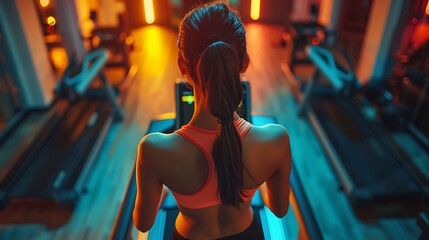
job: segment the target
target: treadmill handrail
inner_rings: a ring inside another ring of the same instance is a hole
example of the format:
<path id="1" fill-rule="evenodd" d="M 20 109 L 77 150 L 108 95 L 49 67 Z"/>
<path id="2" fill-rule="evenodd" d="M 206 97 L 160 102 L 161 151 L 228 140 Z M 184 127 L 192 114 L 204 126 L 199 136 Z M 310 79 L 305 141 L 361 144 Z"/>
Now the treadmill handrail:
<path id="1" fill-rule="evenodd" d="M 135 169 L 135 165 L 134 165 L 132 174 L 129 180 L 128 187 L 125 194 L 124 199 L 119 209 L 119 213 L 116 218 L 111 234 L 110 239 L 113 240 L 121 240 L 126 239 L 129 229 L 129 228 L 132 223 L 132 215 L 134 208 L 134 201 L 136 197 L 137 191 L 136 180 Z"/>
<path id="2" fill-rule="evenodd" d="M 107 95 L 109 101 L 113 104 L 115 117 L 114 121 L 121 121 L 124 117 L 120 105 L 117 99 L 116 93 L 111 84 L 102 70 L 106 64 L 108 57 L 109 53 L 107 49 L 103 48 L 100 48 L 86 54 L 81 65 L 80 72 L 77 74 L 72 76 L 67 74 L 65 74 L 62 80 L 56 87 L 56 91 L 60 91 L 65 85 L 69 96 L 69 101 L 74 102 L 79 96 L 83 96 L 89 87 L 91 83 L 95 80 L 98 75 L 104 85 L 104 90 Z"/>
<path id="3" fill-rule="evenodd" d="M 355 81 L 356 77 L 353 71 L 344 71 L 336 67 L 336 62 L 335 58 L 331 52 L 327 49 L 323 47 L 314 45 L 310 45 L 305 49 L 309 57 L 325 75 L 335 88 L 335 89 L 339 90 L 343 88 L 346 82 L 350 82 Z"/>
<path id="4" fill-rule="evenodd" d="M 298 208 L 299 212 L 299 216 L 302 220 L 304 224 L 304 230 L 308 236 L 310 240 L 315 240 L 324 239 L 319 225 L 309 202 L 308 197 L 303 187 L 302 182 L 298 174 L 297 174 L 294 166 L 292 166 L 290 179 L 290 183 L 292 190 L 293 199 Z"/>
<path id="5" fill-rule="evenodd" d="M 81 71 L 76 75 L 72 77 L 65 75 L 63 81 L 66 85 L 74 88 L 76 92 L 83 96 L 86 90 L 95 78 L 95 77 L 100 71 L 104 66 L 107 61 L 108 55 L 108 49 L 101 48 L 87 54 L 83 59 Z"/>

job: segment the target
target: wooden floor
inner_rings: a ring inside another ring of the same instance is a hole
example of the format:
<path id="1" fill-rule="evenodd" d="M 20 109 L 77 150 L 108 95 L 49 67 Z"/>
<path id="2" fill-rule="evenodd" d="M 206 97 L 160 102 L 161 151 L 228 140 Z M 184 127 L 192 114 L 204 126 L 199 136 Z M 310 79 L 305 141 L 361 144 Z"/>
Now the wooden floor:
<path id="1" fill-rule="evenodd" d="M 176 63 L 177 52 L 176 47 L 177 33 L 173 30 L 157 26 L 148 26 L 138 29 L 133 33 L 136 44 L 132 59 L 138 70 L 134 80 L 123 99 L 123 106 L 126 117 L 123 122 L 114 124 L 111 128 L 87 184 L 87 193 L 81 197 L 69 222 L 59 229 L 47 229 L 41 225 L 0 225 L 0 239 L 108 239 L 133 166 L 138 142 L 145 133 L 152 118 L 160 114 L 174 111 L 174 80 L 181 76 Z M 304 119 L 298 118 L 296 103 L 287 80 L 280 67 L 290 54 L 288 49 L 281 48 L 279 43 L 282 27 L 247 24 L 248 48 L 252 63 L 244 76 L 251 84 L 252 109 L 254 113 L 276 116 L 280 124 L 284 125 L 289 131 L 296 170 L 303 180 L 305 190 L 310 197 L 310 202 L 325 239 L 417 239 L 420 232 L 413 219 L 399 220 L 393 219 L 367 223 L 363 223 L 355 217 L 345 196 L 340 190 L 338 181 L 329 166 L 320 144 L 308 122 Z M 292 210 L 284 219 L 284 224 L 288 229 L 291 239 L 298 239 L 298 226 Z"/>

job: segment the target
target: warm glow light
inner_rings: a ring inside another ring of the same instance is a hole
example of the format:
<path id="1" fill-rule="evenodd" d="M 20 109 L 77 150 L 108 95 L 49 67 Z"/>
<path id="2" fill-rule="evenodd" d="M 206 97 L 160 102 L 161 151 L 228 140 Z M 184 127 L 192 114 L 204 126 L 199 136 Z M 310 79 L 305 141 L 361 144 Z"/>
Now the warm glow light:
<path id="1" fill-rule="evenodd" d="M 426 15 L 429 15 L 429 0 L 427 3 L 426 10 L 425 11 Z"/>
<path id="2" fill-rule="evenodd" d="M 414 33 L 413 34 L 412 41 L 414 46 L 412 46 L 416 49 L 423 45 L 425 42 L 429 40 L 429 22 L 421 21 L 415 25 Z"/>
<path id="3" fill-rule="evenodd" d="M 66 68 L 68 64 L 68 59 L 66 50 L 62 47 L 52 47 L 49 52 L 49 56 L 51 61 L 57 71 L 58 70 L 59 72 L 63 72 Z"/>
<path id="4" fill-rule="evenodd" d="M 155 25 L 151 25 L 144 28 L 143 35 L 144 36 L 136 36 L 136 39 L 143 39 L 144 45 L 142 45 L 142 52 L 145 52 L 145 56 L 144 58 L 146 62 L 141 64 L 148 64 L 152 67 L 145 69 L 144 76 L 152 80 L 151 84 L 162 84 L 165 77 L 165 70 L 171 63 L 170 58 L 164 56 L 171 56 L 171 48 L 166 48 L 166 42 L 165 35 L 167 31 L 163 28 Z"/>
<path id="5" fill-rule="evenodd" d="M 128 45 L 132 45 L 134 41 L 134 40 L 132 36 L 127 36 L 125 39 L 125 43 Z"/>
<path id="6" fill-rule="evenodd" d="M 153 4 L 153 1 L 151 0 L 144 0 L 144 6 L 146 21 L 148 24 L 152 24 L 155 20 Z"/>
<path id="7" fill-rule="evenodd" d="M 49 16 L 47 19 L 47 24 L 48 22 L 49 26 L 54 26 L 56 24 L 56 20 L 53 16 Z"/>
<path id="8" fill-rule="evenodd" d="M 47 7 L 49 5 L 50 1 L 48 0 L 40 0 L 40 5 L 43 7 Z"/>
<path id="9" fill-rule="evenodd" d="M 251 3 L 251 11 L 250 15 L 253 20 L 258 20 L 260 16 L 260 0 L 252 0 Z"/>

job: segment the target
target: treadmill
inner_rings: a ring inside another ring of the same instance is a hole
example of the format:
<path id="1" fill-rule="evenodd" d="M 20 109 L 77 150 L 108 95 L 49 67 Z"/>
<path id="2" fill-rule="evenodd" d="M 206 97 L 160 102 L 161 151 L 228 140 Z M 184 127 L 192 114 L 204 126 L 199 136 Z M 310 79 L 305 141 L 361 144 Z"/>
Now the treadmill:
<path id="1" fill-rule="evenodd" d="M 170 192 L 162 204 L 150 231 L 143 233 L 139 232 L 134 226 L 132 219 L 132 214 L 136 193 L 135 165 L 134 166 L 127 190 L 123 201 L 117 216 L 114 228 L 111 234 L 111 239 L 157 239 L 171 239 L 176 218 L 179 211 L 175 200 L 173 196 Z M 170 133 L 188 122 L 192 116 L 193 112 L 193 91 L 183 81 L 176 84 L 176 118 L 158 119 L 151 122 L 147 133 L 159 132 Z M 251 205 L 256 215 L 259 215 L 264 236 L 264 239 L 276 239 L 283 240 L 290 239 L 287 230 L 283 225 L 282 220 L 276 217 L 264 204 L 258 189 L 252 200 Z M 244 91 L 244 98 L 243 103 L 237 111 L 243 118 L 251 122 L 255 125 L 263 125 L 276 122 L 275 118 L 267 116 L 250 116 L 250 86 L 248 82 L 243 81 L 242 84 Z"/>
<path id="2" fill-rule="evenodd" d="M 23 208 L 31 212 L 38 208 L 43 209 L 72 211 L 80 195 L 84 191 L 85 181 L 96 158 L 97 153 L 102 143 L 106 133 L 113 120 L 122 120 L 122 113 L 116 100 L 116 95 L 101 70 L 104 66 L 108 55 L 106 49 L 100 49 L 86 54 L 82 63 L 76 71 L 71 72 L 69 68 L 55 91 L 64 98 L 58 98 L 46 114 L 37 114 L 33 117 L 29 116 L 25 119 L 43 118 L 41 126 L 32 139 L 23 146 L 18 146 L 19 150 L 9 159 L 7 168 L 1 169 L 0 196 L 1 207 L 0 218 L 2 223 L 7 222 L 8 214 Z M 103 82 L 104 98 L 90 96 L 90 84 L 98 77 Z M 45 219 L 19 219 L 26 223 L 33 222 L 41 222 L 54 227 L 66 223 L 62 221 L 45 223 Z M 16 134 L 24 133 L 26 128 L 32 127 L 31 123 L 25 121 L 15 129 Z M 2 144 L 6 144 L 5 140 Z"/>
<path id="3" fill-rule="evenodd" d="M 399 150 L 392 140 L 386 135 L 381 126 L 365 107 L 353 95 L 360 86 L 353 71 L 350 61 L 338 50 L 331 48 L 310 45 L 307 49 L 307 53 L 317 68 L 315 76 L 306 86 L 304 96 L 300 108 L 300 114 L 307 116 L 322 144 L 333 168 L 358 217 L 364 220 L 385 217 L 415 217 L 420 212 L 429 209 L 428 192 L 429 180 L 416 173 L 410 165 L 410 156 Z M 331 85 L 323 87 L 316 86 L 322 73 Z"/>

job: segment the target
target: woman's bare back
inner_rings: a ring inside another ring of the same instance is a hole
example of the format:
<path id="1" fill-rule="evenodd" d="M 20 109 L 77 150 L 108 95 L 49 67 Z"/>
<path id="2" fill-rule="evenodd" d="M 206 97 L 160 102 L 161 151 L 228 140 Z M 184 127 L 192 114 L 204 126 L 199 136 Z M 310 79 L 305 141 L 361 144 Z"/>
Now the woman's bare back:
<path id="1" fill-rule="evenodd" d="M 248 133 L 242 138 L 243 159 L 244 171 L 243 188 L 248 189 L 257 188 L 272 177 L 276 177 L 282 170 L 287 172 L 283 174 L 288 178 L 280 178 L 280 181 L 284 180 L 283 184 L 275 183 L 270 186 L 281 186 L 279 190 L 269 188 L 270 198 L 267 193 L 262 192 L 265 201 L 268 206 L 281 201 L 283 206 L 288 206 L 289 185 L 288 176 L 290 169 L 290 157 L 289 141 L 286 130 L 282 126 L 270 124 L 263 127 L 252 126 Z M 161 182 L 174 192 L 186 195 L 191 195 L 199 191 L 207 181 L 208 169 L 207 159 L 202 151 L 196 146 L 181 136 L 175 133 L 170 135 L 158 134 L 149 137 L 147 141 L 153 141 L 157 157 L 156 162 L 158 172 Z M 189 237 L 198 239 L 228 236 L 241 232 L 251 224 L 253 215 L 249 201 L 240 205 L 240 210 L 233 206 L 217 205 L 205 208 L 192 209 L 179 206 L 180 213 L 176 221 L 176 227 L 179 232 Z M 274 206 L 281 216 L 283 210 L 279 211 L 279 206 Z"/>

